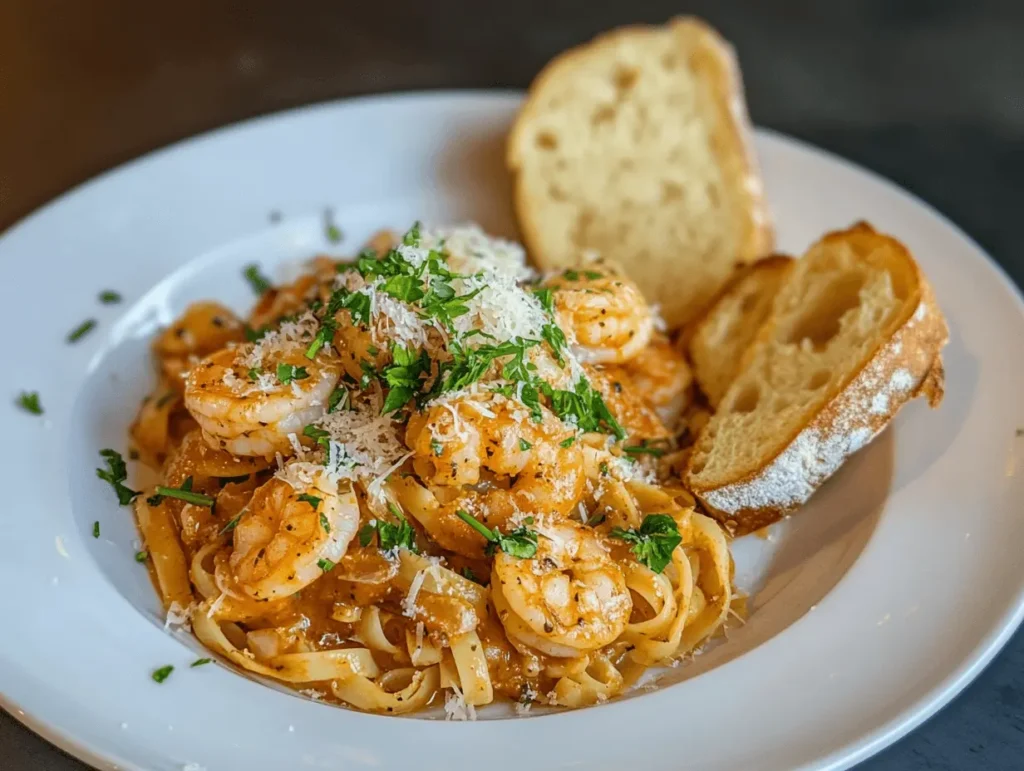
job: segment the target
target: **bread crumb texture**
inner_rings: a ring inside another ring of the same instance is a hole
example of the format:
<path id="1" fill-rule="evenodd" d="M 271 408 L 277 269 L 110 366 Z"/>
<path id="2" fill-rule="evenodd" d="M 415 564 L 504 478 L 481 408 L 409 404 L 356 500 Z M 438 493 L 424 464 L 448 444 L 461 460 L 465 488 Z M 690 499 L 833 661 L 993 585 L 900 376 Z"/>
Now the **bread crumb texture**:
<path id="1" fill-rule="evenodd" d="M 745 368 L 725 393 L 720 408 L 697 440 L 686 479 L 707 505 L 725 515 L 732 530 L 746 532 L 768 523 L 806 501 L 814 490 L 850 456 L 881 431 L 903 403 L 923 391 L 934 404 L 941 395 L 941 350 L 948 336 L 946 325 L 929 288 L 908 251 L 898 242 L 863 224 L 825 237 L 794 265 L 791 275 L 775 298 L 772 314 L 746 355 Z"/>
<path id="2" fill-rule="evenodd" d="M 747 120 L 738 71 L 731 49 L 705 24 L 684 18 L 664 27 L 630 27 L 599 38 L 554 60 L 537 78 L 510 137 L 508 159 L 516 180 L 516 206 L 526 244 L 541 267 L 558 268 L 576 261 L 583 250 L 592 250 L 621 263 L 650 299 L 660 304 L 670 326 L 678 326 L 698 314 L 720 289 L 738 263 L 751 260 L 770 249 L 770 231 L 761 201 L 761 186 L 746 142 Z"/>

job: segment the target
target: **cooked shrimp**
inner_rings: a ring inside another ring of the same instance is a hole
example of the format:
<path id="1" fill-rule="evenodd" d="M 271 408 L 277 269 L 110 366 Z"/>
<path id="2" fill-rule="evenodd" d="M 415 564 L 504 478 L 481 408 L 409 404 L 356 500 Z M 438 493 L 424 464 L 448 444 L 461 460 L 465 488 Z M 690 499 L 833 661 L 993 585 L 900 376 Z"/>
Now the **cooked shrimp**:
<path id="1" fill-rule="evenodd" d="M 499 617 L 511 641 L 554 657 L 577 657 L 608 644 L 623 632 L 632 610 L 632 601 L 622 570 L 612 558 L 601 537 L 590 528 L 571 521 L 544 518 L 534 526 L 539 535 L 537 553 L 530 559 L 521 559 L 499 551 L 495 557 L 492 569 L 492 594 Z"/>
<path id="2" fill-rule="evenodd" d="M 325 301 L 329 297 L 332 284 L 337 274 L 334 261 L 322 256 L 313 259 L 310 265 L 312 272 L 302 274 L 292 283 L 270 289 L 263 293 L 250 314 L 249 323 L 252 328 L 261 329 L 274 324 L 284 317 L 303 311 L 315 300 Z"/>
<path id="3" fill-rule="evenodd" d="M 693 376 L 688 364 L 680 351 L 670 343 L 664 334 L 656 334 L 650 343 L 623 367 L 637 391 L 656 411 L 664 424 L 671 429 L 677 425 L 683 412 L 688 404 Z"/>
<path id="4" fill-rule="evenodd" d="M 257 351 L 252 344 L 222 350 L 206 358 L 191 370 L 186 380 L 185 406 L 202 428 L 204 438 L 211 447 L 225 450 L 234 455 L 272 457 L 278 452 L 288 456 L 294 452 L 293 435 L 301 435 L 303 428 L 324 415 L 329 398 L 341 375 L 341 365 L 337 358 L 322 350 L 312 361 L 305 357 L 307 341 L 287 342 Z"/>
<path id="5" fill-rule="evenodd" d="M 654 327 L 653 315 L 638 287 L 610 263 L 594 261 L 580 268 L 566 271 L 548 279 L 544 285 L 554 290 L 553 298 L 557 320 L 565 334 L 575 341 L 574 352 L 581 361 L 593 363 L 622 363 L 636 356 L 650 341 Z"/>
<path id="6" fill-rule="evenodd" d="M 356 497 L 350 487 L 342 491 L 321 472 L 317 472 L 310 483 L 294 483 L 275 477 L 257 489 L 233 531 L 233 547 L 229 560 L 233 585 L 257 600 L 277 599 L 292 595 L 314 581 L 343 557 L 359 526 L 359 509 Z"/>
<path id="7" fill-rule="evenodd" d="M 221 349 L 231 342 L 241 342 L 244 337 L 244 329 L 241 321 L 227 308 L 215 302 L 199 302 L 190 305 L 182 315 L 156 339 L 153 348 L 161 368 L 170 386 L 180 393 L 183 386 L 182 379 L 190 367 L 201 358 Z"/>
<path id="8" fill-rule="evenodd" d="M 580 498 L 584 483 L 582 451 L 571 430 L 544 407 L 540 423 L 535 421 L 526 407 L 497 393 L 460 397 L 412 416 L 406 431 L 406 443 L 413 451 L 413 466 L 438 503 L 425 511 L 415 512 L 429 535 L 444 547 L 467 557 L 480 557 L 486 544 L 482 537 L 456 515 L 459 510 L 468 511 L 488 526 L 503 529 L 510 518 L 517 513 L 566 515 Z"/>
<path id="9" fill-rule="evenodd" d="M 585 370 L 593 388 L 601 395 L 610 411 L 629 436 L 631 441 L 642 440 L 661 440 L 669 438 L 670 434 L 657 413 L 641 396 L 628 371 L 620 366 L 597 367 L 585 366 Z"/>

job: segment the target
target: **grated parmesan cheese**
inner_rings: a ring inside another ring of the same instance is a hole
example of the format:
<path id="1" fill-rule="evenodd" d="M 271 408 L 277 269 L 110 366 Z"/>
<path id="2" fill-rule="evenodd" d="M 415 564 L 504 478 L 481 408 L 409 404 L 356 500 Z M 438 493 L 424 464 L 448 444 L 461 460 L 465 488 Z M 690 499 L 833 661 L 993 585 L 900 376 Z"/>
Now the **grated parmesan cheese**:
<path id="1" fill-rule="evenodd" d="M 459 687 L 453 683 L 450 685 L 451 690 L 446 693 L 444 707 L 446 715 L 446 720 L 475 721 L 477 717 L 474 705 L 467 704 Z"/>
<path id="2" fill-rule="evenodd" d="M 183 607 L 179 602 L 173 601 L 167 609 L 164 626 L 165 630 L 175 627 L 179 627 L 188 630 L 191 628 L 191 619 L 195 609 L 195 603 L 190 603 L 187 607 Z"/>
<path id="3" fill-rule="evenodd" d="M 411 582 L 409 591 L 402 603 L 403 615 L 410 618 L 414 617 L 417 609 L 416 604 L 416 600 L 424 582 L 428 570 L 432 569 L 433 566 L 427 568 L 423 568 L 418 571 Z"/>

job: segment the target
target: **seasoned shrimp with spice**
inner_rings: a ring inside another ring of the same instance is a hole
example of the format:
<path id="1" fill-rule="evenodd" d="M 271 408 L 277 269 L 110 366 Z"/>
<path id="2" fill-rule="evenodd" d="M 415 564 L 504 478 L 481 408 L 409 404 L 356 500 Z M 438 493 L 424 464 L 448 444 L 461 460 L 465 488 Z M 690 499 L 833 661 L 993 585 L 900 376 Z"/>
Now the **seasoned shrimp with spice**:
<path id="1" fill-rule="evenodd" d="M 262 330 L 277 323 L 284 317 L 303 312 L 313 302 L 326 300 L 337 272 L 334 261 L 327 257 L 321 256 L 313 259 L 310 263 L 311 272 L 302 274 L 292 282 L 286 285 L 268 288 L 260 294 L 259 300 L 250 313 L 248 324 L 255 330 Z M 259 286 L 259 279 L 254 276 L 249 281 L 255 281 L 255 286 Z"/>
<path id="2" fill-rule="evenodd" d="M 664 334 L 657 333 L 648 345 L 622 367 L 628 376 L 638 395 L 650 405 L 669 429 L 673 429 L 678 423 L 690 400 L 690 391 L 693 380 L 693 375 L 682 353 L 668 339 Z"/>
<path id="3" fill-rule="evenodd" d="M 623 571 L 600 536 L 593 529 L 568 520 L 541 517 L 534 526 L 538 536 L 537 551 L 530 559 L 524 559 L 499 551 L 495 554 L 491 575 L 492 595 L 499 618 L 511 642 L 554 657 L 577 657 L 600 648 L 616 639 L 624 631 L 632 610 L 632 602 Z"/>
<path id="4" fill-rule="evenodd" d="M 606 364 L 625 362 L 637 355 L 650 342 L 654 327 L 653 315 L 636 284 L 624 276 L 618 268 L 610 263 L 594 260 L 579 268 L 567 270 L 546 279 L 544 286 L 553 290 L 554 309 L 558 323 L 570 339 L 575 341 L 574 351 L 582 362 Z"/>
<path id="5" fill-rule="evenodd" d="M 348 484 L 342 489 L 323 472 L 304 470 L 291 475 L 285 467 L 286 480 L 276 476 L 257 489 L 233 528 L 233 546 L 228 563 L 230 570 L 230 584 L 256 600 L 278 599 L 294 594 L 330 570 L 342 559 L 359 526 L 360 511 L 356 495 Z M 310 464 L 292 464 L 297 469 Z"/>
<path id="6" fill-rule="evenodd" d="M 183 314 L 157 338 L 153 346 L 154 352 L 163 373 L 171 387 L 180 392 L 182 388 L 182 379 L 190 368 L 201 358 L 221 349 L 230 343 L 239 342 L 244 339 L 244 328 L 242 322 L 227 308 L 217 302 L 198 302 L 189 306 Z"/>
<path id="7" fill-rule="evenodd" d="M 522 404 L 490 391 L 477 395 L 451 399 L 412 416 L 406 430 L 406 442 L 413 452 L 413 469 L 439 504 L 417 514 L 427 532 L 441 545 L 467 557 L 479 557 L 487 544 L 482 537 L 457 516 L 461 509 L 469 512 L 489 527 L 503 528 L 516 513 L 566 515 L 581 497 L 584 481 L 582 452 L 574 432 L 543 407 L 539 407 L 540 422 Z"/>
<path id="8" fill-rule="evenodd" d="M 328 351 L 321 350 L 311 359 L 307 355 L 316 333 L 316 321 L 309 317 L 283 325 L 280 331 L 270 332 L 261 342 L 224 349 L 204 359 L 191 370 L 186 379 L 185 406 L 202 428 L 204 438 L 212 447 L 225 450 L 235 455 L 273 457 L 275 453 L 290 455 L 295 451 L 296 437 L 304 428 L 324 415 L 342 371 L 340 361 Z"/>

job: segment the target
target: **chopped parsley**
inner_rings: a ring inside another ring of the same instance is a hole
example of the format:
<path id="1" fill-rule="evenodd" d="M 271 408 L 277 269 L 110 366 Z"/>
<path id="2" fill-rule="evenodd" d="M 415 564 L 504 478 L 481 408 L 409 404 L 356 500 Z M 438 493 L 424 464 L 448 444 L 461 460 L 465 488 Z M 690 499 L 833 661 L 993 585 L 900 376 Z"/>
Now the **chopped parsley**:
<path id="1" fill-rule="evenodd" d="M 135 561 L 139 563 L 145 563 L 149 557 L 149 553 L 145 550 L 142 550 L 135 553 Z"/>
<path id="2" fill-rule="evenodd" d="M 170 676 L 174 669 L 174 665 L 167 665 L 154 670 L 151 676 L 156 683 L 161 684 Z"/>
<path id="3" fill-rule="evenodd" d="M 178 499 L 194 505 L 213 508 L 215 501 L 213 497 L 192 491 L 193 479 L 190 475 L 179 488 L 175 488 L 159 485 L 158 484 L 155 489 L 158 496 Z"/>
<path id="4" fill-rule="evenodd" d="M 190 668 L 194 668 L 206 665 L 213 662 L 213 658 L 203 657 L 196 660 L 190 664 Z"/>
<path id="5" fill-rule="evenodd" d="M 373 524 L 369 523 L 359 530 L 359 536 L 360 544 L 365 547 L 372 542 L 374 534 L 376 534 L 380 550 L 384 552 L 391 552 L 401 548 L 416 553 L 420 553 L 415 541 L 416 533 L 407 519 L 399 508 L 395 504 L 388 502 L 388 508 L 398 521 L 397 524 L 378 519 Z"/>
<path id="6" fill-rule="evenodd" d="M 97 477 L 111 484 L 117 496 L 119 504 L 123 506 L 128 504 L 140 493 L 127 487 L 124 483 L 127 478 L 127 471 L 125 462 L 121 454 L 111 449 L 100 450 L 100 455 L 107 461 L 107 470 L 96 468 Z"/>
<path id="7" fill-rule="evenodd" d="M 324 318 L 313 340 L 310 344 L 305 353 L 305 357 L 310 360 L 313 360 L 318 352 L 324 347 L 329 345 L 337 329 L 337 325 L 333 318 Z"/>
<path id="8" fill-rule="evenodd" d="M 466 566 L 459 571 L 460 575 L 468 580 L 472 581 L 479 584 L 483 582 L 476 576 L 472 569 Z"/>
<path id="9" fill-rule="evenodd" d="M 572 423 L 585 432 L 608 430 L 620 440 L 625 439 L 626 433 L 610 411 L 600 393 L 593 389 L 585 379 L 581 378 L 577 383 L 573 391 L 553 389 L 545 383 L 541 383 L 541 391 L 551 399 L 553 412 L 564 421 Z"/>
<path id="10" fill-rule="evenodd" d="M 449 342 L 449 351 L 452 356 L 451 360 L 440 364 L 437 378 L 427 398 L 432 398 L 441 394 L 466 388 L 483 377 L 497 359 L 509 356 L 513 358 L 502 367 L 502 377 L 511 380 L 522 380 L 528 382 L 534 378 L 525 361 L 525 352 L 540 341 L 518 338 L 497 344 L 485 344 L 475 348 L 469 348 L 454 340 Z"/>
<path id="11" fill-rule="evenodd" d="M 278 363 L 276 370 L 276 376 L 280 383 L 287 385 L 294 381 L 306 379 L 310 376 L 305 367 L 297 366 L 285 363 Z"/>
<path id="12" fill-rule="evenodd" d="M 325 558 L 321 558 L 317 563 L 318 567 L 325 573 L 330 572 L 337 565 L 332 561 Z"/>
<path id="13" fill-rule="evenodd" d="M 262 373 L 262 370 L 257 368 L 250 368 L 247 373 L 248 379 L 253 382 L 257 381 Z"/>
<path id="14" fill-rule="evenodd" d="M 253 291 L 257 295 L 261 295 L 271 289 L 272 285 L 271 281 L 262 274 L 259 265 L 255 264 L 250 264 L 244 269 L 243 274 Z"/>
<path id="15" fill-rule="evenodd" d="M 390 388 L 382 409 L 382 414 L 388 414 L 401 408 L 414 396 L 419 393 L 422 387 L 422 379 L 429 374 L 431 362 L 425 351 L 421 351 L 418 356 L 395 342 L 392 346 L 392 355 L 393 363 L 383 369 L 380 376 Z"/>
<path id="16" fill-rule="evenodd" d="M 534 289 L 533 292 L 534 296 L 538 299 L 545 311 L 549 314 L 553 315 L 554 311 L 553 290 L 549 288 L 541 288 L 539 289 Z"/>
<path id="17" fill-rule="evenodd" d="M 239 522 L 241 517 L 245 510 L 244 510 L 238 514 L 226 523 L 223 528 L 219 531 L 218 535 L 222 535 L 234 530 Z"/>
<path id="18" fill-rule="evenodd" d="M 324 211 L 324 224 L 325 236 L 328 241 L 333 244 L 341 243 L 343 235 L 341 230 L 334 221 L 333 212 L 330 208 Z"/>
<path id="19" fill-rule="evenodd" d="M 432 440 L 430 444 L 432 452 L 435 457 L 440 457 L 443 453 L 443 447 L 442 443 L 436 440 Z"/>
<path id="20" fill-rule="evenodd" d="M 547 342 L 555 356 L 560 366 L 564 366 L 565 362 L 563 352 L 567 345 L 567 341 L 563 332 L 557 324 L 551 323 L 543 325 L 541 335 L 545 342 Z"/>
<path id="21" fill-rule="evenodd" d="M 631 455 L 649 455 L 657 458 L 661 457 L 666 453 L 666 449 L 648 446 L 646 439 L 639 445 L 624 447 L 623 451 Z"/>
<path id="22" fill-rule="evenodd" d="M 525 451 L 531 449 L 533 445 L 525 439 L 521 438 L 518 441 L 520 450 Z"/>
<path id="23" fill-rule="evenodd" d="M 18 398 L 17 403 L 19 407 L 28 412 L 35 415 L 43 415 L 43 409 L 40 400 L 39 392 L 21 392 Z"/>
<path id="24" fill-rule="evenodd" d="M 532 558 L 537 553 L 538 535 L 536 531 L 529 530 L 525 525 L 518 527 L 506 535 L 494 529 L 489 528 L 463 510 L 458 510 L 457 516 L 472 527 L 489 542 L 485 552 L 489 556 L 499 549 L 509 555 L 522 559 Z M 532 518 L 528 518 L 527 522 L 532 522 Z"/>
<path id="25" fill-rule="evenodd" d="M 111 290 L 104 290 L 99 293 L 98 298 L 101 303 L 106 305 L 119 303 L 122 301 L 122 297 L 118 292 Z"/>
<path id="26" fill-rule="evenodd" d="M 297 500 L 302 501 L 307 503 L 316 511 L 322 501 L 322 498 L 304 493 L 297 496 Z"/>
<path id="27" fill-rule="evenodd" d="M 328 520 L 325 514 L 321 512 L 319 516 L 321 525 L 325 532 L 328 534 L 332 531 Z"/>
<path id="28" fill-rule="evenodd" d="M 313 440 L 319 445 L 325 449 L 329 449 L 330 436 L 329 431 L 311 424 L 304 427 L 303 431 L 303 435 Z"/>
<path id="29" fill-rule="evenodd" d="M 346 388 L 339 386 L 333 390 L 328 400 L 328 407 L 327 412 L 331 413 L 339 409 L 344 410 L 350 408 L 350 395 Z"/>
<path id="30" fill-rule="evenodd" d="M 661 573 L 671 560 L 674 549 L 680 544 L 682 539 L 675 520 L 667 514 L 649 514 L 644 518 L 639 529 L 624 529 L 616 527 L 611 530 L 610 536 L 632 544 L 631 550 L 638 560 L 656 573 Z"/>
<path id="31" fill-rule="evenodd" d="M 334 316 L 343 309 L 348 310 L 354 324 L 367 324 L 370 320 L 371 300 L 369 295 L 362 292 L 352 292 L 342 287 L 333 292 L 328 302 L 323 323 L 329 320 L 333 320 Z"/>
<path id="32" fill-rule="evenodd" d="M 96 319 L 88 319 L 72 330 L 66 337 L 66 341 L 69 343 L 75 343 L 81 339 L 95 328 L 97 324 Z"/>
<path id="33" fill-rule="evenodd" d="M 568 269 L 563 272 L 563 276 L 570 281 L 578 281 L 580 276 L 578 271 L 572 269 Z"/>
<path id="34" fill-rule="evenodd" d="M 97 539 L 100 537 L 100 525 L 99 521 L 95 521 L 93 525 L 92 532 L 93 537 Z"/>
<path id="35" fill-rule="evenodd" d="M 595 271 L 591 271 L 583 271 L 583 275 L 589 280 L 597 280 L 603 277 L 603 274 Z"/>
<path id="36" fill-rule="evenodd" d="M 575 436 L 570 436 L 564 440 L 559 443 L 562 448 L 568 448 L 572 446 L 575 440 Z"/>

